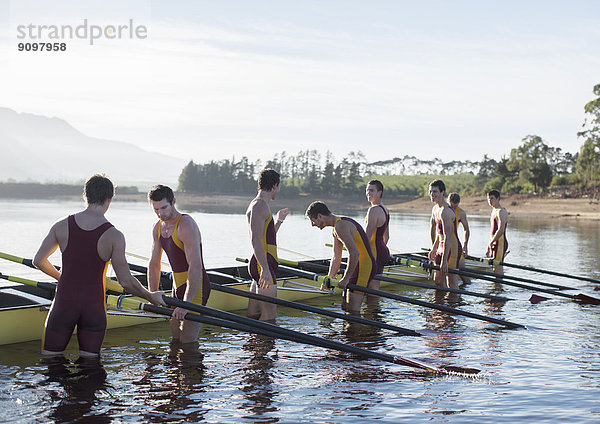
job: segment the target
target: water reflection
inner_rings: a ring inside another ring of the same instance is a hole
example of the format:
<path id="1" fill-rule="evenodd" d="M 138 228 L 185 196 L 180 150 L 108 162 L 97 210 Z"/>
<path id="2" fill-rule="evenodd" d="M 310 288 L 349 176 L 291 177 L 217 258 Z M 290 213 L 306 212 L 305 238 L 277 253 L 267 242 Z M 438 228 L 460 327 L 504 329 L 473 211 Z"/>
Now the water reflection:
<path id="1" fill-rule="evenodd" d="M 242 406 L 251 415 L 244 417 L 253 419 L 254 422 L 269 423 L 278 422 L 280 419 L 273 417 L 264 417 L 265 414 L 276 412 L 278 409 L 274 404 L 273 398 L 277 395 L 277 391 L 274 387 L 273 382 L 273 374 L 272 370 L 278 354 L 268 355 L 273 350 L 275 343 L 275 339 L 265 336 L 254 334 L 250 334 L 247 341 L 243 346 L 243 350 L 251 353 L 246 366 L 243 369 L 242 385 L 243 396 L 247 400 Z"/>
<path id="2" fill-rule="evenodd" d="M 202 420 L 207 411 L 203 407 L 201 403 L 196 400 L 200 394 L 206 391 L 204 386 L 205 368 L 203 362 L 204 356 L 198 349 L 198 343 L 182 344 L 178 342 L 170 342 L 169 350 L 163 362 L 160 357 L 152 354 L 146 354 L 146 367 L 143 378 L 135 384 L 141 386 L 146 386 L 149 393 L 146 403 L 158 405 L 144 417 L 147 422 L 164 422 L 164 417 L 169 416 L 169 422 L 197 422 Z"/>
<path id="3" fill-rule="evenodd" d="M 61 423 L 80 422 L 108 423 L 112 421 L 112 417 L 106 413 L 92 413 L 92 408 L 98 404 L 97 392 L 108 389 L 106 382 L 107 374 L 101 363 L 99 358 L 80 358 L 72 365 L 69 360 L 62 356 L 44 358 L 40 361 L 48 368 L 43 373 L 46 377 L 47 392 L 51 400 L 56 403 L 49 416 L 52 421 Z M 54 385 L 47 383 L 57 383 L 61 390 L 56 390 Z"/>

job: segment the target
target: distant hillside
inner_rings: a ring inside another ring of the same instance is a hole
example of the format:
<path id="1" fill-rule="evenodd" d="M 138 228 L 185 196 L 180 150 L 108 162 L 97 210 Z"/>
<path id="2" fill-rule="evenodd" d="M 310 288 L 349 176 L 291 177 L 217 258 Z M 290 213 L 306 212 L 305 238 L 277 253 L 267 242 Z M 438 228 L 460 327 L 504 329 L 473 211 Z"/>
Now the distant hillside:
<path id="1" fill-rule="evenodd" d="M 0 182 L 8 180 L 71 183 L 80 183 L 93 173 L 105 173 L 118 185 L 134 185 L 144 188 L 159 182 L 176 186 L 179 174 L 186 162 L 185 160 L 149 152 L 129 143 L 95 138 L 85 135 L 62 119 L 17 112 L 7 108 L 0 108 L 0 144 L 2 148 L 2 166 L 0 166 Z"/>

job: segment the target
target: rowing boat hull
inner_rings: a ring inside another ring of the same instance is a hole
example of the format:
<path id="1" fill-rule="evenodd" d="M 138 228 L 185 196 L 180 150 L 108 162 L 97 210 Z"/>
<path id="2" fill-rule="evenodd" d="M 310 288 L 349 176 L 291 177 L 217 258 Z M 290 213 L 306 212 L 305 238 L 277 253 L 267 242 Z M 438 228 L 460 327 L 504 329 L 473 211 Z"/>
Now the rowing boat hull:
<path id="1" fill-rule="evenodd" d="M 24 342 L 36 340 L 41 340 L 43 333 L 44 325 L 49 309 L 45 306 L 32 305 L 34 306 L 21 307 L 1 310 L 0 313 L 2 330 L 0 334 L 0 345 Z M 153 316 L 149 314 L 145 316 L 138 314 L 129 314 L 110 311 L 107 315 L 107 329 L 117 328 L 156 322 L 158 319 L 164 321 L 165 317 Z"/>
<path id="2" fill-rule="evenodd" d="M 23 342 L 41 339 L 46 318 L 51 301 L 47 292 L 36 288 L 28 288 L 23 296 L 30 296 L 33 291 L 36 302 L 31 301 L 29 305 L 0 308 L 0 319 L 2 331 L 0 335 L 0 345 Z M 320 290 L 320 283 L 304 278 L 298 278 L 288 272 L 280 271 L 278 275 L 278 297 L 290 301 L 298 301 L 325 296 L 334 299 L 340 299 L 341 291 L 335 287 L 330 290 L 324 291 Z M 209 271 L 211 282 L 228 285 L 239 290 L 248 290 L 250 277 L 245 266 L 216 268 Z M 107 317 L 107 329 L 119 328 L 156 322 L 165 318 L 141 312 L 133 314 L 120 311 L 109 310 Z M 212 290 L 207 306 L 226 311 L 245 311 L 249 303 L 247 298 Z M 385 269 L 395 273 L 408 272 L 404 275 L 395 275 L 399 278 L 410 279 L 428 279 L 427 273 L 416 274 L 412 272 L 420 268 L 395 265 Z M 161 288 L 168 291 L 170 283 L 167 279 L 163 278 L 161 282 Z M 320 265 L 326 265 L 326 261 L 315 260 L 310 262 Z M 387 282 L 381 282 L 382 286 L 395 284 Z M 144 275 L 138 275 L 141 282 L 145 280 Z M 47 296 L 46 302 L 40 297 Z M 17 287 L 12 287 L 13 295 Z M 400 285 L 409 290 L 415 289 Z M 0 296 L 5 295 L 2 289 Z"/>

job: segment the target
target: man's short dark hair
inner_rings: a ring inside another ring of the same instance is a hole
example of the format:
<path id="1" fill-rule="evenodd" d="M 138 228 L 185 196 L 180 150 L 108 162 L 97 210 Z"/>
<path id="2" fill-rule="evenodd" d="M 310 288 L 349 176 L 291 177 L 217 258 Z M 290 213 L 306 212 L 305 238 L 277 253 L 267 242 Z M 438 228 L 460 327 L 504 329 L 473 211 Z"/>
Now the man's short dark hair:
<path id="1" fill-rule="evenodd" d="M 493 189 L 488 192 L 488 196 L 493 196 L 499 199 L 500 197 L 500 192 L 497 190 Z"/>
<path id="2" fill-rule="evenodd" d="M 444 183 L 441 179 L 435 179 L 437 180 L 433 180 L 429 185 L 431 187 L 437 187 L 441 193 L 444 193 L 446 191 L 446 187 Z"/>
<path id="3" fill-rule="evenodd" d="M 83 197 L 88 205 L 103 205 L 106 200 L 114 198 L 114 186 L 110 179 L 102 174 L 95 174 L 88 178 L 84 185 Z"/>
<path id="4" fill-rule="evenodd" d="M 312 218 L 317 218 L 318 214 L 320 214 L 325 216 L 329 216 L 332 214 L 331 213 L 327 206 L 322 202 L 318 201 L 315 201 L 310 204 L 305 213 L 307 217 Z"/>
<path id="5" fill-rule="evenodd" d="M 381 191 L 383 194 L 384 187 L 381 181 L 374 179 L 375 180 L 371 180 L 366 184 L 371 185 L 375 185 L 377 189 L 377 191 Z"/>
<path id="6" fill-rule="evenodd" d="M 278 172 L 269 168 L 267 168 L 262 170 L 259 174 L 258 179 L 258 190 L 262 190 L 269 191 L 276 185 L 280 183 L 280 176 Z"/>
<path id="7" fill-rule="evenodd" d="M 168 203 L 172 205 L 174 198 L 174 194 L 171 188 L 165 185 L 159 184 L 154 186 L 149 190 L 148 195 L 148 201 L 160 201 L 166 199 Z"/>
<path id="8" fill-rule="evenodd" d="M 460 202 L 460 196 L 458 193 L 454 192 L 449 195 L 449 200 L 452 204 L 453 203 L 459 204 Z"/>

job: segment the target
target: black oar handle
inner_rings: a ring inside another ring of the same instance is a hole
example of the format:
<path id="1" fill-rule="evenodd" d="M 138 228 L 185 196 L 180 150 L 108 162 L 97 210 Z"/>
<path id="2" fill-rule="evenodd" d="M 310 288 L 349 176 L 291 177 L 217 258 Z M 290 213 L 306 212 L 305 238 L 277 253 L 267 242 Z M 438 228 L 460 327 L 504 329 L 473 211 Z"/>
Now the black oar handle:
<path id="1" fill-rule="evenodd" d="M 236 295 L 280 305 L 309 312 L 311 312 L 336 318 L 394 331 L 404 335 L 415 336 L 421 336 L 421 334 L 413 330 L 392 325 L 377 321 L 369 320 L 358 316 L 348 315 L 294 302 L 286 300 L 237 289 L 235 288 L 214 283 L 211 283 L 211 289 Z"/>

